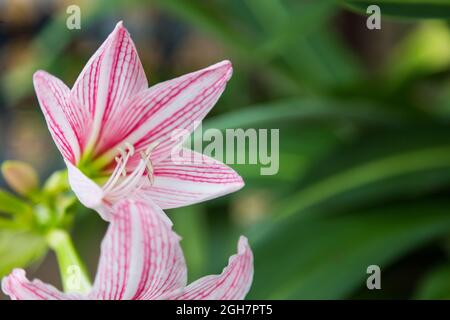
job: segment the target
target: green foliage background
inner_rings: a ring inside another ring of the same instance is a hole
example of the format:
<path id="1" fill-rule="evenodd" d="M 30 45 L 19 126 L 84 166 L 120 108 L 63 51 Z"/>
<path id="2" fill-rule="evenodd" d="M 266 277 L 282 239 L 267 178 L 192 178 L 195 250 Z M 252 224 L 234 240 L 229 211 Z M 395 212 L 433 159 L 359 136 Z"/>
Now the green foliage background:
<path id="1" fill-rule="evenodd" d="M 235 73 L 225 93 L 204 124 L 204 128 L 280 128 L 280 172 L 273 176 L 260 176 L 258 167 L 247 165 L 233 166 L 246 180 L 246 187 L 238 193 L 203 204 L 168 212 L 182 238 L 191 280 L 208 273 L 218 273 L 234 251 L 239 234 L 248 235 L 255 257 L 255 277 L 249 299 L 450 298 L 450 28 L 450 2 L 446 0 L 387 0 L 383 1 L 293 0 L 166 0 L 144 1 L 78 1 L 82 11 L 82 30 L 67 31 L 65 6 L 54 7 L 35 31 L 27 30 L 25 40 L 21 45 L 26 54 L 24 58 L 10 59 L 0 76 L 3 108 L 0 112 L 0 160 L 22 157 L 37 166 L 43 176 L 63 166 L 50 140 L 37 150 L 23 151 L 36 139 L 49 140 L 31 85 L 32 73 L 37 69 L 47 69 L 71 85 L 84 64 L 118 20 L 123 20 L 133 36 L 151 84 L 171 78 L 226 58 L 233 62 Z M 57 281 L 49 274 L 56 273 L 52 254 L 44 263 L 45 243 L 31 232 L 19 230 L 5 224 L 0 231 L 0 276 L 16 266 L 31 266 L 33 275 Z M 93 274 L 96 268 L 98 247 L 105 225 L 96 215 L 79 208 L 73 226 L 75 242 Z M 367 30 L 365 10 L 370 3 L 381 7 L 382 30 Z M 382 290 L 366 290 L 367 267 L 374 264 L 382 268 Z M 33 139 L 19 134 L 7 122 L 12 118 L 34 125 Z M 7 56 L 17 40 L 13 34 L 3 45 L 2 52 Z M 13 201 L 12 194 L 0 193 L 0 212 L 5 201 Z"/>

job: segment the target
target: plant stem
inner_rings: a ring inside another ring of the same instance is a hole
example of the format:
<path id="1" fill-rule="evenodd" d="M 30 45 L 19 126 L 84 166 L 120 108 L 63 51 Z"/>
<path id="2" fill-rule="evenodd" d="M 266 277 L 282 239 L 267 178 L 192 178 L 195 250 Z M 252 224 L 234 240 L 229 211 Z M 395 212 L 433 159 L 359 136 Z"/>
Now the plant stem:
<path id="1" fill-rule="evenodd" d="M 78 255 L 74 247 L 70 236 L 66 231 L 59 229 L 55 229 L 48 233 L 47 237 L 47 241 L 50 247 L 55 251 L 59 265 L 64 291 L 67 293 L 74 293 L 87 294 L 91 289 L 91 283 L 85 267 Z"/>

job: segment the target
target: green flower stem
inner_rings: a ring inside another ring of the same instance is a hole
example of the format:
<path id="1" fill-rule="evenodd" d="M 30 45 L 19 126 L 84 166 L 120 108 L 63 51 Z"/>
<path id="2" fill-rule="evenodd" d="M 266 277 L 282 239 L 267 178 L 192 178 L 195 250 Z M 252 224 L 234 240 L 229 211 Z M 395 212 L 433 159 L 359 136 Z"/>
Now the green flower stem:
<path id="1" fill-rule="evenodd" d="M 59 229 L 55 229 L 47 234 L 47 241 L 50 247 L 55 251 L 59 266 L 63 284 L 63 288 L 66 293 L 74 293 L 87 294 L 91 289 L 91 283 L 85 267 L 81 261 L 74 247 L 70 236 L 66 231 Z"/>

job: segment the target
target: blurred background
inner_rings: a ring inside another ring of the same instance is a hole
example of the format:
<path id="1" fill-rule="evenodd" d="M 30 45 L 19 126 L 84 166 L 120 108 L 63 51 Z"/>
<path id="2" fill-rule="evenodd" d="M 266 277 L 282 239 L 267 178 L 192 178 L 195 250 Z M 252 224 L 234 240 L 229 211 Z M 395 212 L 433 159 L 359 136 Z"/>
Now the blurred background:
<path id="1" fill-rule="evenodd" d="M 274 176 L 261 176 L 259 165 L 234 165 L 246 182 L 245 188 L 237 193 L 199 205 L 167 211 L 182 239 L 182 244 L 188 264 L 190 281 L 207 274 L 220 272 L 234 252 L 240 233 L 248 236 L 255 255 L 255 279 L 248 299 L 333 299 L 450 298 L 450 31 L 449 27 L 450 5 L 448 0 L 419 1 L 261 0 L 97 0 L 93 1 L 19 0 L 0 0 L 0 161 L 15 159 L 28 162 L 38 170 L 42 180 L 64 165 L 47 129 L 32 87 L 32 73 L 38 69 L 45 69 L 71 86 L 86 62 L 121 19 L 131 32 L 151 85 L 226 59 L 233 61 L 234 75 L 222 97 L 204 123 L 205 128 L 280 128 L 280 171 Z M 19 266 L 27 267 L 29 278 L 39 278 L 61 288 L 56 260 L 39 235 L 2 228 L 0 232 L 0 277 Z M 97 215 L 79 208 L 72 229 L 75 245 L 94 276 L 98 259 L 99 247 L 106 225 Z M 368 30 L 366 6 L 376 3 L 381 6 L 381 30 Z M 67 30 L 67 7 L 73 3 L 81 7 L 81 30 Z M 370 264 L 381 266 L 381 290 L 367 290 L 367 268 Z M 0 188 L 11 191 L 0 178 Z"/>

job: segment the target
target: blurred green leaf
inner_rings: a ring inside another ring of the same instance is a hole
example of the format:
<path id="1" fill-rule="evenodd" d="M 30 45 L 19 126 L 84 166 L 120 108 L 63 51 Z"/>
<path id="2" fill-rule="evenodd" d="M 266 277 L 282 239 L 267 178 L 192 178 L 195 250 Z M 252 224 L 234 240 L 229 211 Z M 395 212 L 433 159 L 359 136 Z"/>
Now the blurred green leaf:
<path id="1" fill-rule="evenodd" d="M 408 77 L 444 70 L 450 66 L 450 32 L 447 24 L 441 21 L 428 21 L 421 24 L 398 43 L 393 50 L 385 67 L 385 71 L 390 84 L 394 85 L 402 80 L 408 79 Z"/>
<path id="2" fill-rule="evenodd" d="M 450 266 L 446 265 L 438 268 L 430 272 L 421 282 L 415 296 L 416 299 L 450 299 Z"/>
<path id="3" fill-rule="evenodd" d="M 317 85 L 326 89 L 327 87 L 336 88 L 344 87 L 347 85 L 352 85 L 362 80 L 363 76 L 358 58 L 346 47 L 344 42 L 339 40 L 339 36 L 330 32 L 327 27 L 323 27 L 319 32 L 306 36 L 304 42 L 298 42 L 296 46 L 286 51 L 290 54 L 289 64 L 297 74 L 303 78 L 308 76 L 313 85 Z"/>
<path id="4" fill-rule="evenodd" d="M 24 214 L 28 212 L 31 212 L 31 207 L 19 198 L 5 191 L 0 189 L 0 212 L 12 214 Z"/>
<path id="5" fill-rule="evenodd" d="M 211 118 L 205 121 L 203 125 L 203 129 L 214 128 L 218 129 L 235 128 L 245 128 L 257 126 L 272 125 L 279 125 L 283 123 L 292 121 L 317 120 L 348 120 L 376 124 L 397 124 L 403 122 L 406 115 L 373 103 L 367 101 L 355 100 L 342 100 L 322 98 L 301 98 L 277 101 L 274 101 L 249 107 L 222 115 Z"/>
<path id="6" fill-rule="evenodd" d="M 391 150 L 372 159 L 353 164 L 336 172 L 321 177 L 308 183 L 289 199 L 285 199 L 278 211 L 277 218 L 285 218 L 291 215 L 303 215 L 311 213 L 310 208 L 315 206 L 351 191 L 358 191 L 358 189 L 371 184 L 378 184 L 379 189 L 383 188 L 381 183 L 389 179 L 397 177 L 406 177 L 414 175 L 414 180 L 409 179 L 408 182 L 419 184 L 428 184 L 428 179 L 422 179 L 422 176 L 428 176 L 430 170 L 440 170 L 441 174 L 445 174 L 450 168 L 450 145 L 446 144 L 440 146 L 428 147 L 422 147 L 402 152 L 392 152 Z M 400 183 L 397 187 L 405 185 Z"/>
<path id="7" fill-rule="evenodd" d="M 240 52 L 246 52 L 251 47 L 242 39 L 242 35 L 232 30 L 218 10 L 212 6 L 208 6 L 206 3 L 197 1 L 171 0 L 156 0 L 159 6 L 176 14 L 182 18 L 198 26 L 200 30 L 207 32 L 219 38 Z"/>
<path id="8" fill-rule="evenodd" d="M 368 6 L 373 5 L 377 5 L 380 7 L 382 16 L 386 15 L 391 16 L 407 18 L 431 18 L 450 19 L 450 3 L 446 0 L 380 0 L 376 1 L 366 0 L 353 0 L 344 2 L 357 11 L 365 13 Z"/>
<path id="9" fill-rule="evenodd" d="M 335 0 L 318 1 L 309 3 L 299 1 L 295 7 L 287 7 L 282 1 L 276 0 L 246 0 L 245 2 L 263 29 L 268 34 L 263 37 L 266 41 L 260 47 L 258 54 L 266 55 L 266 59 L 270 58 L 276 53 L 281 53 L 299 42 L 299 39 L 313 31 L 317 31 L 327 20 L 333 12 L 335 7 Z"/>
<path id="10" fill-rule="evenodd" d="M 329 0 L 318 2 L 311 4 L 300 3 L 296 6 L 285 8 L 281 1 L 275 4 L 271 1 L 260 2 L 248 1 L 248 4 L 259 21 L 269 33 L 268 35 L 257 35 L 251 32 L 245 32 L 253 27 L 247 25 L 237 30 L 233 26 L 237 25 L 233 15 L 220 5 L 213 6 L 197 1 L 168 0 L 163 2 L 159 0 L 157 3 L 191 23 L 202 31 L 212 34 L 245 59 L 247 64 L 257 65 L 281 80 L 284 86 L 290 87 L 292 91 L 301 92 L 314 91 L 316 87 L 327 86 L 341 86 L 354 81 L 360 77 L 360 66 L 356 63 L 358 59 L 345 49 L 344 45 L 329 35 L 329 31 L 323 28 L 331 14 L 335 1 Z M 270 23 L 266 22 L 268 11 L 272 11 Z"/>
<path id="11" fill-rule="evenodd" d="M 200 205 L 190 206 L 177 209 L 170 213 L 170 217 L 174 223 L 174 229 L 182 238 L 181 244 L 188 267 L 188 273 L 189 281 L 193 281 L 195 280 L 204 274 L 207 263 L 207 245 L 209 237 L 207 224 L 204 207 Z"/>
<path id="12" fill-rule="evenodd" d="M 162 8 L 176 15 L 196 27 L 202 32 L 210 34 L 220 41 L 238 55 L 253 63 L 259 63 L 263 65 L 266 71 L 275 75 L 287 86 L 294 90 L 298 90 L 298 84 L 296 79 L 283 67 L 271 65 L 261 61 L 260 57 L 254 54 L 254 47 L 252 44 L 252 37 L 248 37 L 246 33 L 241 30 L 234 30 L 226 18 L 226 12 L 218 10 L 212 6 L 208 6 L 203 2 L 195 1 L 173 0 L 156 0 L 156 3 Z"/>
<path id="13" fill-rule="evenodd" d="M 39 236 L 25 231 L 21 232 L 13 230 L 2 229 L 0 232 L 0 277 L 2 277 L 10 272 L 14 268 L 26 267 L 40 258 L 44 255 L 47 247 L 44 237 Z"/>
<path id="14" fill-rule="evenodd" d="M 450 226 L 449 203 L 435 203 L 392 207 L 342 216 L 331 216 L 327 218 L 296 222 L 291 220 L 281 225 L 264 239 L 250 239 L 254 251 L 255 261 L 255 278 L 249 299 L 335 299 L 346 298 L 356 289 L 365 285 L 367 267 L 374 264 L 385 268 L 406 254 L 436 238 L 449 232 Z"/>
<path id="15" fill-rule="evenodd" d="M 296 5 L 286 6 L 280 1 L 261 1 L 247 0 L 246 2 L 268 34 L 262 38 L 266 40 L 255 55 L 261 59 L 273 59 L 277 53 L 285 62 L 294 77 L 298 78 L 301 83 L 311 87 L 336 87 L 353 82 L 361 77 L 359 65 L 355 56 L 346 49 L 343 42 L 336 41 L 337 35 L 330 33 L 329 29 L 325 27 L 334 12 L 336 1 L 332 0 L 309 2 L 297 2 Z"/>

